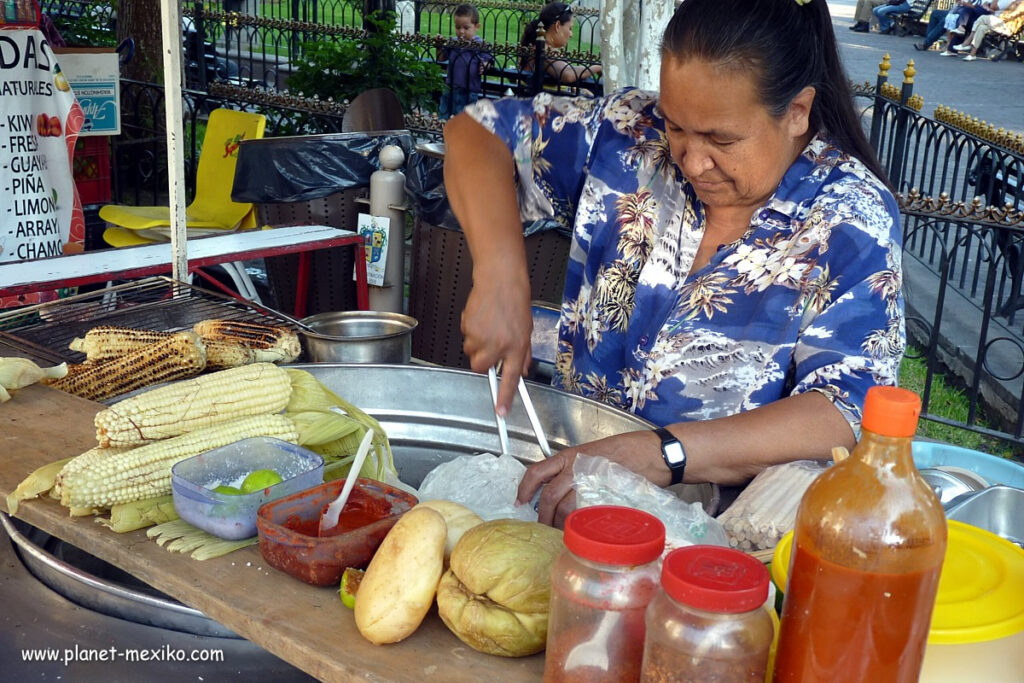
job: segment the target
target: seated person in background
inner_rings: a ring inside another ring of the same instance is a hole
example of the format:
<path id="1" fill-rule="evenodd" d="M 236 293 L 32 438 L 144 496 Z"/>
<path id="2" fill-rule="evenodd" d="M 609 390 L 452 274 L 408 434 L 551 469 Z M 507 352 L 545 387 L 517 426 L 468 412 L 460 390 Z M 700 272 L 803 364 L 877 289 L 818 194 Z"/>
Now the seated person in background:
<path id="1" fill-rule="evenodd" d="M 977 53 L 987 35 L 992 31 L 1006 36 L 1010 36 L 1018 32 L 1024 24 L 1024 0 L 1015 0 L 1003 11 L 998 14 L 989 14 L 979 17 L 976 21 L 972 31 L 964 40 L 962 44 L 955 47 L 956 52 L 969 52 L 962 60 L 966 61 L 973 61 L 977 59 Z"/>
<path id="2" fill-rule="evenodd" d="M 886 4 L 888 0 L 857 0 L 854 16 L 855 23 L 848 28 L 853 31 L 858 32 L 868 32 L 873 14 L 873 10 L 878 6 Z"/>
<path id="3" fill-rule="evenodd" d="M 945 23 L 945 28 L 952 33 L 963 35 L 971 31 L 974 21 L 980 16 L 998 11 L 998 3 L 993 0 L 993 2 L 984 2 L 980 0 L 957 0 L 957 5 L 949 11 Z"/>
<path id="4" fill-rule="evenodd" d="M 447 59 L 446 87 L 440 103 L 440 118 L 446 119 L 462 110 L 465 106 L 478 100 L 482 93 L 481 77 L 494 57 L 488 52 L 470 48 L 454 47 L 449 49 L 439 48 L 437 58 L 442 61 Z M 479 13 L 476 7 L 470 4 L 460 4 L 454 9 L 453 18 L 455 34 L 458 39 L 482 44 L 482 39 L 477 34 L 480 27 Z"/>
<path id="5" fill-rule="evenodd" d="M 539 35 L 543 35 L 547 48 L 561 49 L 568 45 L 573 30 L 574 20 L 571 6 L 561 2 L 552 2 L 543 7 L 538 17 L 527 24 L 520 42 L 523 47 L 533 48 Z M 561 59 L 544 59 L 545 73 L 561 83 L 574 83 L 580 80 L 600 75 L 602 71 L 601 65 L 583 66 L 574 66 Z M 533 55 L 523 58 L 520 64 L 520 69 L 526 71 L 535 70 Z"/>
<path id="6" fill-rule="evenodd" d="M 945 22 L 947 17 L 952 11 L 941 9 L 935 10 L 931 13 L 923 41 L 914 44 L 915 49 L 922 51 L 927 50 L 945 34 L 947 35 L 946 41 L 947 51 L 951 48 L 951 37 L 949 33 L 945 28 Z"/>
<path id="7" fill-rule="evenodd" d="M 639 430 L 572 447 L 529 467 L 519 487 L 518 502 L 527 503 L 540 488 L 539 521 L 560 524 L 575 505 L 571 471 L 577 452 L 604 456 L 662 486 L 681 481 L 743 484 L 768 465 L 800 459 L 827 459 L 833 446 L 853 447 L 867 388 L 894 382 L 905 344 L 901 287 L 901 227 L 898 207 L 858 119 L 825 0 L 684 0 L 663 34 L 660 94 L 627 88 L 598 99 L 559 97 L 545 91 L 530 99 L 482 99 L 446 124 L 445 186 L 473 257 L 473 285 L 462 316 L 464 347 L 475 372 L 504 365 L 496 410 L 504 415 L 530 362 L 531 306 L 522 222 L 552 217 L 573 231 L 560 319 L 554 386 L 640 415 L 668 431 Z M 667 456 L 669 439 L 679 440 L 686 452 L 686 465 Z"/>
<path id="8" fill-rule="evenodd" d="M 957 56 L 958 53 L 954 51 L 956 45 L 962 43 L 964 33 L 971 29 L 977 17 L 998 10 L 998 0 L 992 0 L 992 2 L 981 4 L 974 4 L 966 2 L 956 8 L 951 9 L 945 16 L 943 23 L 945 30 L 945 50 L 939 54 L 942 56 Z M 916 49 L 926 49 L 938 38 L 933 38 L 930 42 L 928 37 L 932 31 L 932 21 L 930 18 L 924 44 L 915 44 Z M 933 17 L 942 10 L 933 11 Z M 957 13 L 957 9 L 965 10 Z"/>
<path id="9" fill-rule="evenodd" d="M 886 4 L 876 7 L 872 12 L 878 22 L 878 33 L 883 34 L 888 34 L 892 32 L 893 28 L 893 15 L 908 13 L 912 9 L 909 0 L 889 0 Z"/>

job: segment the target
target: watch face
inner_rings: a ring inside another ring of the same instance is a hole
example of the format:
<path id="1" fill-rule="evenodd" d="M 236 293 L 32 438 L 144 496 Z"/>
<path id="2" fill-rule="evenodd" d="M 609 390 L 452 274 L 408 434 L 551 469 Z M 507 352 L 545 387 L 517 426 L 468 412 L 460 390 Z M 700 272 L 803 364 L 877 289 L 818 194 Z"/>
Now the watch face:
<path id="1" fill-rule="evenodd" d="M 662 448 L 665 460 L 671 466 L 680 465 L 685 464 L 686 459 L 685 452 L 681 444 L 677 441 L 673 441 L 663 443 Z"/>

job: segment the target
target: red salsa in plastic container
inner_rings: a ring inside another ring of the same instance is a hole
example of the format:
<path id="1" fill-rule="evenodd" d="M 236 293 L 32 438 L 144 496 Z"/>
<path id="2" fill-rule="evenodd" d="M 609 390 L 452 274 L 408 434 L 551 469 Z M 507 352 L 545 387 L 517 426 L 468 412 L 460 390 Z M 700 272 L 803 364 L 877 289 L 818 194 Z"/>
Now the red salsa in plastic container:
<path id="1" fill-rule="evenodd" d="M 341 478 L 261 506 L 257 518 L 260 553 L 270 565 L 303 581 L 317 586 L 338 585 L 345 568 L 366 566 L 387 534 L 401 516 L 418 502 L 414 496 L 381 482 L 360 477 L 354 487 L 336 528 L 323 537 L 317 537 L 320 518 L 324 508 L 340 494 L 345 481 Z"/>

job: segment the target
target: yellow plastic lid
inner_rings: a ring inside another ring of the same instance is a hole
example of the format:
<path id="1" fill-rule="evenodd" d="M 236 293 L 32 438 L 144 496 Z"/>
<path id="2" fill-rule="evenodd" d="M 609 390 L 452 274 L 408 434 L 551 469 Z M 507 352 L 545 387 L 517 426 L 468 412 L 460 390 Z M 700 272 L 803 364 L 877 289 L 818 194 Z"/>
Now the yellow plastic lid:
<path id="1" fill-rule="evenodd" d="M 961 644 L 996 640 L 1024 630 L 1024 550 L 1007 540 L 980 528 L 949 519 L 947 548 L 927 642 L 937 644 Z M 771 565 L 772 579 L 783 593 L 787 582 L 793 534 L 792 530 L 782 538 L 776 547 Z"/>

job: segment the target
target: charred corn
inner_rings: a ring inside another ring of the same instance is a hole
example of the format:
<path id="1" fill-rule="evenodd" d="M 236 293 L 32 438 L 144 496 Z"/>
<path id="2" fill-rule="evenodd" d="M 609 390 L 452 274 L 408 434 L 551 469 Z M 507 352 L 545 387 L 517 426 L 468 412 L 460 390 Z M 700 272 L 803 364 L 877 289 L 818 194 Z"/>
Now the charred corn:
<path id="1" fill-rule="evenodd" d="M 86 507 L 103 508 L 164 495 L 171 493 L 171 469 L 174 464 L 191 456 L 250 437 L 269 436 L 296 444 L 298 436 L 295 426 L 289 419 L 281 415 L 259 415 L 241 418 L 197 430 L 180 436 L 149 444 L 98 460 L 89 466 L 62 477 L 61 503 L 69 507 Z"/>
<path id="2" fill-rule="evenodd" d="M 69 345 L 70 350 L 85 353 L 87 361 L 100 362 L 115 359 L 155 343 L 163 341 L 171 337 L 173 333 L 160 331 L 112 326 L 101 326 L 90 329 L 83 338 L 74 338 Z"/>
<path id="3" fill-rule="evenodd" d="M 209 339 L 203 339 L 207 354 L 207 369 L 222 369 L 238 367 L 256 362 L 256 354 L 253 350 L 242 344 Z"/>
<path id="4" fill-rule="evenodd" d="M 205 368 L 206 360 L 205 348 L 198 335 L 192 332 L 179 332 L 164 340 L 130 352 L 116 359 L 96 364 L 79 372 L 70 372 L 66 377 L 52 382 L 50 386 L 91 400 L 101 400 L 153 384 L 196 375 Z"/>
<path id="5" fill-rule="evenodd" d="M 284 369 L 269 363 L 256 363 L 204 375 L 156 388 L 123 400 L 98 413 L 94 420 L 97 432 L 97 440 L 101 447 L 118 446 L 134 446 L 179 435 L 239 417 L 277 413 L 284 409 L 291 397 L 291 378 Z"/>
<path id="6" fill-rule="evenodd" d="M 288 363 L 294 361 L 301 354 L 301 346 L 297 335 L 294 331 L 284 327 L 239 321 L 212 319 L 201 321 L 193 326 L 193 330 L 205 340 L 239 343 L 253 350 L 257 361 Z"/>

